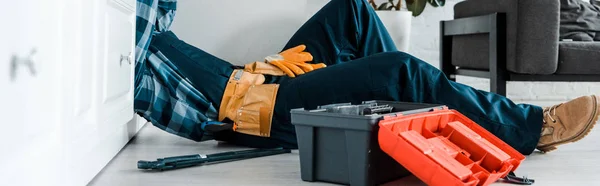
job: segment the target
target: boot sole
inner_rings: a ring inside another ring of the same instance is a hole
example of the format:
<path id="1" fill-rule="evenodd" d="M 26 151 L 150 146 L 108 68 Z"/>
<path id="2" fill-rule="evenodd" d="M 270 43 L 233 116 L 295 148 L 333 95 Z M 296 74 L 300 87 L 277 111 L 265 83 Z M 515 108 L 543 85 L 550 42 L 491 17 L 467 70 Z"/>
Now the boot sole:
<path id="1" fill-rule="evenodd" d="M 538 147 L 536 148 L 544 153 L 545 153 L 553 151 L 557 149 L 556 145 L 557 146 L 565 144 L 570 143 L 576 142 L 582 139 L 589 134 L 595 125 L 597 124 L 600 117 L 600 104 L 598 104 L 598 98 L 597 96 L 593 96 L 593 100 L 596 105 L 595 108 L 594 113 L 589 122 L 586 126 L 584 130 L 583 130 L 578 134 L 573 137 L 560 142 L 548 144 L 543 146 Z"/>

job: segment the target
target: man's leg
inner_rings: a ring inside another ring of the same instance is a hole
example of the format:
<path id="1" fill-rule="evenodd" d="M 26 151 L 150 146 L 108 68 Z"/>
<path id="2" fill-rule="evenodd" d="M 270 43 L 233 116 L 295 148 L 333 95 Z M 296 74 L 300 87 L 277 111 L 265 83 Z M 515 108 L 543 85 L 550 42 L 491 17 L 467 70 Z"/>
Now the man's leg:
<path id="1" fill-rule="evenodd" d="M 532 153 L 539 141 L 543 119 L 542 108 L 535 106 L 523 104 L 516 104 L 504 97 L 496 94 L 477 90 L 468 86 L 448 80 L 438 69 L 410 55 L 400 52 L 389 52 L 376 54 L 350 62 L 332 66 L 306 74 L 282 83 L 277 100 L 275 115 L 276 121 L 273 126 L 273 137 L 287 144 L 291 138 L 295 139 L 290 119 L 289 110 L 297 108 L 314 108 L 320 105 L 349 102 L 358 103 L 367 100 L 384 100 L 423 103 L 443 104 L 462 113 L 522 153 L 527 154 Z"/>
<path id="2" fill-rule="evenodd" d="M 296 138 L 294 128 L 290 122 L 289 113 L 290 109 L 315 107 L 319 105 L 344 102 L 358 102 L 373 99 L 442 104 L 459 111 L 478 123 L 523 153 L 531 153 L 539 140 L 542 123 L 542 108 L 529 105 L 517 105 L 502 96 L 477 90 L 461 84 L 450 81 L 436 68 L 407 54 L 396 52 L 381 54 L 377 53 L 397 50 L 383 25 L 365 0 L 332 0 L 303 25 L 290 40 L 284 49 L 303 44 L 307 45 L 307 51 L 314 55 L 314 62 L 325 62 L 329 67 L 306 74 L 294 79 L 284 78 L 274 78 L 274 82 L 282 84 L 280 88 L 273 120 L 271 139 L 262 139 L 241 134 L 233 134 L 232 141 L 245 145 L 263 147 L 274 139 L 282 147 L 296 147 Z"/>
<path id="3" fill-rule="evenodd" d="M 151 46 L 158 49 L 163 54 L 168 57 L 174 68 L 176 70 L 183 76 L 190 81 L 192 85 L 206 97 L 217 109 L 219 108 L 221 99 L 230 75 L 234 69 L 234 65 L 180 40 L 173 32 L 168 31 L 154 36 Z"/>
<path id="4" fill-rule="evenodd" d="M 306 51 L 313 55 L 313 62 L 318 63 L 324 63 L 330 66 L 357 59 L 374 54 L 389 51 L 395 51 L 397 50 L 392 40 L 381 22 L 367 2 L 363 0 L 331 0 L 305 23 L 292 37 L 286 45 L 283 50 L 288 49 L 303 44 L 307 46 Z M 276 103 L 276 112 L 273 118 L 271 136 L 270 138 L 266 138 L 237 133 L 224 133 L 220 134 L 221 139 L 240 145 L 261 148 L 266 148 L 279 146 L 287 148 L 297 148 L 297 144 L 294 127 L 285 118 L 289 114 L 289 110 L 283 109 L 286 102 L 277 98 Z M 290 80 L 288 77 L 271 76 L 267 76 L 267 83 L 284 83 Z M 280 91 L 278 97 L 286 97 L 281 94 L 287 94 Z"/>
<path id="5" fill-rule="evenodd" d="M 377 53 L 397 50 L 393 42 L 384 26 L 377 16 L 375 12 L 365 0 L 332 0 L 308 20 L 292 37 L 286 45 L 284 50 L 302 44 L 307 45 L 307 51 L 313 55 L 315 64 L 322 62 L 330 66 L 343 62 L 357 59 Z"/>
<path id="6" fill-rule="evenodd" d="M 588 133 L 591 125 L 596 121 L 600 105 L 597 97 L 582 97 L 560 106 L 550 108 L 542 118 L 542 108 L 533 105 L 515 104 L 507 98 L 495 94 L 477 90 L 462 84 L 450 81 L 437 69 L 424 62 L 409 55 L 399 52 L 393 52 L 382 54 L 377 53 L 396 50 L 392 41 L 374 12 L 363 0 L 333 0 L 314 16 L 293 36 L 284 49 L 303 44 L 307 45 L 307 50 L 314 55 L 315 62 L 326 62 L 330 67 L 309 73 L 294 79 L 284 78 L 273 78 L 271 82 L 282 84 L 278 95 L 271 138 L 263 138 L 234 133 L 230 138 L 232 142 L 244 145 L 259 147 L 281 146 L 289 148 L 296 148 L 295 128 L 290 124 L 289 111 L 295 108 L 308 108 L 331 103 L 350 102 L 357 103 L 364 100 L 387 100 L 443 104 L 464 114 L 524 154 L 530 154 L 537 145 L 542 145 L 549 149 L 558 143 L 569 142 L 580 139 Z M 543 121 L 550 121 L 544 124 L 544 139 L 539 141 Z M 359 60 L 341 65 L 331 66 L 355 59 Z M 581 107 L 574 116 L 572 110 Z M 582 118 L 580 122 L 572 118 Z"/>
<path id="7" fill-rule="evenodd" d="M 281 107 L 278 111 L 283 112 L 282 123 L 289 123 L 289 109 L 304 107 L 314 107 L 320 105 L 339 102 L 357 102 L 373 99 L 393 100 L 400 101 L 444 104 L 459 111 L 483 126 L 522 152 L 531 153 L 535 147 L 539 139 L 542 123 L 542 109 L 536 106 L 528 105 L 516 105 L 506 98 L 498 95 L 477 90 L 467 86 L 448 80 L 440 75 L 441 71 L 424 62 L 406 54 L 396 53 L 382 54 L 375 57 L 366 57 L 381 52 L 396 51 L 394 44 L 386 30 L 374 11 L 365 0 L 332 0 L 303 25 L 287 44 L 285 49 L 301 44 L 307 45 L 307 50 L 314 56 L 315 62 L 324 62 L 330 66 L 339 63 L 356 59 L 353 63 L 359 62 L 364 64 L 343 64 L 349 67 L 329 67 L 318 72 L 310 73 L 295 79 L 283 83 L 280 93 L 284 100 L 278 99 L 277 103 L 290 102 L 275 105 Z M 301 99 L 283 94 L 293 94 L 297 91 L 302 92 L 298 95 Z M 291 128 L 287 128 L 287 132 L 293 132 Z M 363 92 L 356 95 L 352 92 Z"/>

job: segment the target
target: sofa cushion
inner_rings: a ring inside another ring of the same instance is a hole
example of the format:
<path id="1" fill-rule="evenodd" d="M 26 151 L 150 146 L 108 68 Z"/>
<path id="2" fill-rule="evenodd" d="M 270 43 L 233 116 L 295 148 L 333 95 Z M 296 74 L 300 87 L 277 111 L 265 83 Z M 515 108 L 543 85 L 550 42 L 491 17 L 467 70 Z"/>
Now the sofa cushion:
<path id="1" fill-rule="evenodd" d="M 559 62 L 558 67 L 557 74 L 600 74 L 600 42 L 560 42 L 559 45 Z"/>

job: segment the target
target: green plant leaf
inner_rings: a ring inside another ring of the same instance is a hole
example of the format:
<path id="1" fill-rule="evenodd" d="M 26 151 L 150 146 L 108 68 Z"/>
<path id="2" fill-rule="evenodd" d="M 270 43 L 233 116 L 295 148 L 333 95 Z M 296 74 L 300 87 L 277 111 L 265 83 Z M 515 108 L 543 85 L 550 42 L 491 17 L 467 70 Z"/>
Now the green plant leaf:
<path id="1" fill-rule="evenodd" d="M 428 3 L 434 7 L 438 7 L 438 5 L 436 1 L 437 0 L 428 0 Z"/>
<path id="2" fill-rule="evenodd" d="M 407 0 L 407 4 L 408 10 L 412 11 L 414 17 L 416 17 L 420 15 L 424 10 L 428 1 L 429 0 Z"/>
<path id="3" fill-rule="evenodd" d="M 387 2 L 383 3 L 376 9 L 379 10 L 387 10 L 389 6 L 389 3 Z"/>
<path id="4" fill-rule="evenodd" d="M 444 6 L 446 1 L 447 0 L 435 0 L 437 1 L 439 6 Z"/>
<path id="5" fill-rule="evenodd" d="M 445 4 L 445 0 L 428 0 L 429 4 L 430 4 L 434 7 L 438 7 L 446 5 Z"/>

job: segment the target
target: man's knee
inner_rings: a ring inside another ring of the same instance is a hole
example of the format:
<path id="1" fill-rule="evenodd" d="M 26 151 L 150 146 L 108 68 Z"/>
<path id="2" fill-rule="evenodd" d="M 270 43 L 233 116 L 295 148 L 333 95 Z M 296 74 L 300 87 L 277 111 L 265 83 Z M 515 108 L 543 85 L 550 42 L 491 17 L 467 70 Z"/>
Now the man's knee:
<path id="1" fill-rule="evenodd" d="M 386 52 L 380 53 L 370 56 L 370 62 L 377 63 L 380 65 L 389 66 L 390 68 L 397 67 L 401 67 L 406 68 L 412 70 L 420 70 L 427 71 L 431 73 L 437 73 L 438 69 L 430 64 L 412 55 L 404 52 L 398 51 L 394 51 L 390 52 Z"/>
<path id="2" fill-rule="evenodd" d="M 332 0 L 327 4 L 332 6 L 339 10 L 339 9 L 358 8 L 370 6 L 370 5 L 367 0 Z"/>
<path id="3" fill-rule="evenodd" d="M 388 52 L 384 52 L 372 55 L 371 57 L 379 59 L 376 61 L 395 63 L 402 62 L 406 62 L 411 61 L 414 57 L 406 53 L 399 51 L 392 51 Z"/>

